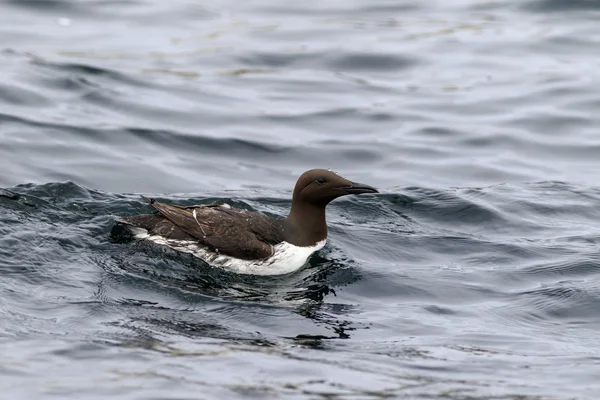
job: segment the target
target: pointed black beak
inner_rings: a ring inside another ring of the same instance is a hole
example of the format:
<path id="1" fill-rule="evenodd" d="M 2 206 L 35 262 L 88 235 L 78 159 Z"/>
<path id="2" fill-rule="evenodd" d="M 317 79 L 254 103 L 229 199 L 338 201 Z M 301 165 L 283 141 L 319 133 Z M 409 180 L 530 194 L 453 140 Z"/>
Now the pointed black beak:
<path id="1" fill-rule="evenodd" d="M 377 193 L 379 193 L 377 189 L 368 185 L 354 182 L 351 182 L 351 186 L 345 187 L 343 189 L 346 193 L 351 194 Z"/>

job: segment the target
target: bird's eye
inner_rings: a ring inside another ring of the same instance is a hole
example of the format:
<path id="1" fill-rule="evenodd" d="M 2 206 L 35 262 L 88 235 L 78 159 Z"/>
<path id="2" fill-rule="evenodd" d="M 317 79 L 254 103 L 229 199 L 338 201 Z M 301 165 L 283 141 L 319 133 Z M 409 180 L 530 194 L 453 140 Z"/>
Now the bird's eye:
<path id="1" fill-rule="evenodd" d="M 319 184 L 323 184 L 327 182 L 327 181 L 324 177 L 320 177 L 316 180 Z"/>

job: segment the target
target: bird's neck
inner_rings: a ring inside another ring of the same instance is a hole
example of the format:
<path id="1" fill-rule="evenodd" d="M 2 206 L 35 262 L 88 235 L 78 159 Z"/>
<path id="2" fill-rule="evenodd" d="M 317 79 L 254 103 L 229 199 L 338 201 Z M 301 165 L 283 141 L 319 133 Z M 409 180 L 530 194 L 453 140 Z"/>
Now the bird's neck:
<path id="1" fill-rule="evenodd" d="M 325 215 L 325 207 L 317 206 L 307 203 L 299 203 L 293 204 L 288 217 L 284 220 L 283 229 L 284 237 L 285 241 L 294 245 L 303 247 L 312 246 L 321 241 L 327 238 L 327 227 Z"/>

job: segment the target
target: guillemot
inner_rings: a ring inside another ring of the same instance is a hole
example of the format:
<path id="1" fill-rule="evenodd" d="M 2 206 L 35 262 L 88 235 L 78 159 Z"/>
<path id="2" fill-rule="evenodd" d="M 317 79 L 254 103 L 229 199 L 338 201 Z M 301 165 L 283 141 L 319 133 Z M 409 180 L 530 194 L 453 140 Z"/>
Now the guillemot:
<path id="1" fill-rule="evenodd" d="M 291 210 L 285 219 L 274 218 L 263 214 L 216 204 L 206 205 L 184 206 L 162 203 L 149 198 L 143 198 L 159 213 L 120 217 L 117 222 L 126 227 L 137 239 L 145 239 L 197 257 L 211 265 L 239 273 L 261 275 L 276 275 L 290 273 L 304 266 L 311 254 L 324 247 L 327 237 L 325 210 L 328 203 L 339 197 L 350 194 L 379 193 L 376 189 L 368 185 L 352 182 L 329 170 L 314 169 L 301 174 L 293 190 Z"/>

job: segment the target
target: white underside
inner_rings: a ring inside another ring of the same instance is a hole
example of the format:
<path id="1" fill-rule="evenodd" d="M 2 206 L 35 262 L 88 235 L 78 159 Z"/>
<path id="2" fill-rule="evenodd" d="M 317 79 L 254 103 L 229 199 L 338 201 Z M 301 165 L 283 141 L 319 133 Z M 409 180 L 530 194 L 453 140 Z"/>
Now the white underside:
<path id="1" fill-rule="evenodd" d="M 279 275 L 293 272 L 303 267 L 311 255 L 325 246 L 326 238 L 313 246 L 305 247 L 296 246 L 287 242 L 283 242 L 272 247 L 274 252 L 271 257 L 259 260 L 244 260 L 225 255 L 219 253 L 200 246 L 195 241 L 177 240 L 167 239 L 161 236 L 151 235 L 144 229 L 139 228 L 129 227 L 135 238 L 148 240 L 157 244 L 166 246 L 178 251 L 188 253 L 203 260 L 212 266 L 243 274 L 264 275 Z"/>

